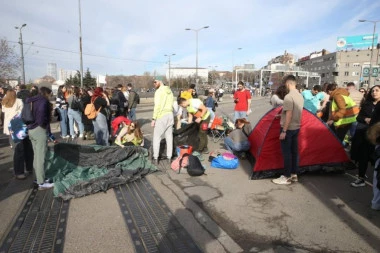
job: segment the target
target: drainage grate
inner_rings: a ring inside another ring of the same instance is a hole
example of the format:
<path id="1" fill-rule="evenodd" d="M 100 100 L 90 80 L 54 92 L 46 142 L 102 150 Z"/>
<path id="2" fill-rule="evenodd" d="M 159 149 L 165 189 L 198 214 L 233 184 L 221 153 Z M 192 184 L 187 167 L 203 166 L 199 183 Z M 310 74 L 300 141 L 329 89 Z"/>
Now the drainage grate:
<path id="1" fill-rule="evenodd" d="M 6 237 L 3 243 L 0 247 L 0 253 L 11 252 L 63 252 L 63 248 L 65 233 L 69 205 L 69 201 L 64 201 L 58 198 L 53 198 L 53 190 L 39 191 L 35 188 L 31 193 L 25 205 L 12 228 Z"/>
<path id="2" fill-rule="evenodd" d="M 146 179 L 142 179 L 131 183 L 114 188 L 121 209 L 131 236 L 132 241 L 135 248 L 136 252 L 201 252 L 185 229 L 180 225 L 178 221 L 168 208 L 160 196 Z"/>

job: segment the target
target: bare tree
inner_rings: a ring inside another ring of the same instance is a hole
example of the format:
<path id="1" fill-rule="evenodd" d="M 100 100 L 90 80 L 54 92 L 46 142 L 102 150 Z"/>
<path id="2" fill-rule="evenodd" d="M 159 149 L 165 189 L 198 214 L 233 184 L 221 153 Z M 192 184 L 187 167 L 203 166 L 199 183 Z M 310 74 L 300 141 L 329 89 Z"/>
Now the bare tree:
<path id="1" fill-rule="evenodd" d="M 3 79 L 14 78 L 18 71 L 20 65 L 20 61 L 19 56 L 15 53 L 14 48 L 9 46 L 8 42 L 4 39 L 0 39 L 0 79 Z"/>

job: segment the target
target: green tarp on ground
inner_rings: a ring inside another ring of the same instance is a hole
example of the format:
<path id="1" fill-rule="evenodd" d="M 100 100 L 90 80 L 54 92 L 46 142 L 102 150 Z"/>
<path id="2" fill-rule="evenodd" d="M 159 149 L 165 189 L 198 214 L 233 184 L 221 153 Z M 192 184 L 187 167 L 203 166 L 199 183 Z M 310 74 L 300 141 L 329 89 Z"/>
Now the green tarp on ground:
<path id="1" fill-rule="evenodd" d="M 115 146 L 108 147 L 93 145 L 88 146 L 65 143 L 59 143 L 49 148 L 46 158 L 45 166 L 46 172 L 46 177 L 53 179 L 54 183 L 54 196 L 62 198 L 66 200 L 91 194 L 101 191 L 105 191 L 115 186 L 131 182 L 157 170 L 148 158 L 148 151 L 141 147 L 134 146 L 122 148 Z"/>

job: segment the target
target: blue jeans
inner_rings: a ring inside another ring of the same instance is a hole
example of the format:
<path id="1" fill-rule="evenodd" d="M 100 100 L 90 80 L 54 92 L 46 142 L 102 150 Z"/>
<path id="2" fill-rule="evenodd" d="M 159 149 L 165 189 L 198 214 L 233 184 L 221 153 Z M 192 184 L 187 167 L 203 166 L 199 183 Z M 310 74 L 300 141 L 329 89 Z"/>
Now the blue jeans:
<path id="1" fill-rule="evenodd" d="M 380 191 L 378 187 L 377 186 L 377 174 L 380 172 L 376 170 L 374 171 L 373 180 L 373 196 L 374 194 L 372 201 L 372 209 L 379 210 L 380 210 Z M 378 162 L 377 161 L 375 167 L 378 167 L 376 166 Z"/>
<path id="2" fill-rule="evenodd" d="M 92 121 L 94 126 L 94 132 L 97 146 L 98 145 L 109 146 L 109 132 L 108 127 L 107 120 L 105 115 L 99 112 L 95 120 Z"/>
<path id="3" fill-rule="evenodd" d="M 247 111 L 235 111 L 234 114 L 234 123 L 235 123 L 237 119 L 243 118 L 247 119 Z"/>
<path id="4" fill-rule="evenodd" d="M 133 121 L 136 121 L 136 108 L 130 108 L 129 114 L 129 118 Z"/>
<path id="5" fill-rule="evenodd" d="M 233 142 L 231 138 L 229 137 L 225 137 L 224 139 L 224 143 L 227 150 L 235 152 L 247 151 L 250 149 L 250 145 L 249 141 L 239 142 Z"/>
<path id="6" fill-rule="evenodd" d="M 84 126 L 82 122 L 82 117 L 81 112 L 74 110 L 70 108 L 68 110 L 69 125 L 70 131 L 70 135 L 73 136 L 75 135 L 74 130 L 74 121 L 77 122 L 80 134 L 83 135 L 84 130 Z"/>
<path id="7" fill-rule="evenodd" d="M 212 123 L 215 117 L 215 115 L 214 110 L 213 112 L 211 107 L 207 107 L 208 111 L 209 109 L 210 115 L 210 123 Z"/>
<path id="8" fill-rule="evenodd" d="M 68 111 L 67 109 L 63 109 L 59 108 L 59 112 L 61 117 L 60 125 L 61 131 L 61 136 L 63 137 L 67 136 L 68 132 L 67 126 L 68 124 Z"/>
<path id="9" fill-rule="evenodd" d="M 299 129 L 295 130 L 288 130 L 286 131 L 286 135 L 284 140 L 281 140 L 281 148 L 283 156 L 284 162 L 284 167 L 285 173 L 283 174 L 287 177 L 290 177 L 292 173 L 293 174 L 297 174 L 298 169 L 299 165 L 298 141 L 298 139 Z M 282 132 L 282 127 L 281 130 Z"/>

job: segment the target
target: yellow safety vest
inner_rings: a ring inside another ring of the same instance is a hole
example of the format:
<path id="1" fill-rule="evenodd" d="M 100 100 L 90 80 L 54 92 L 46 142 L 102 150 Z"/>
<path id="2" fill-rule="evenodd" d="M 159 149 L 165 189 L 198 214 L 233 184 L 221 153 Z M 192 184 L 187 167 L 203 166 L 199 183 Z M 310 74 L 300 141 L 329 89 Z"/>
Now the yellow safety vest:
<path id="1" fill-rule="evenodd" d="M 350 124 L 356 122 L 356 118 L 359 112 L 359 108 L 356 104 L 352 99 L 351 97 L 342 95 L 343 99 L 344 98 L 346 106 L 346 110 L 345 114 L 342 118 L 337 121 L 334 122 L 334 126 L 338 127 L 343 125 Z M 336 100 L 333 100 L 332 105 L 332 114 L 336 113 L 339 109 L 335 101 Z"/>
<path id="2" fill-rule="evenodd" d="M 195 100 L 199 100 L 198 103 L 200 100 L 198 99 L 189 99 L 189 106 L 186 108 L 188 112 L 189 113 L 193 114 L 197 118 L 201 116 L 202 111 L 201 110 L 197 110 L 193 105 L 193 102 L 197 101 Z M 207 107 L 204 106 L 206 112 L 201 119 L 203 120 L 207 119 L 208 116 L 209 118 L 210 113 L 207 108 Z M 202 103 L 201 103 L 202 105 L 204 104 Z"/>

